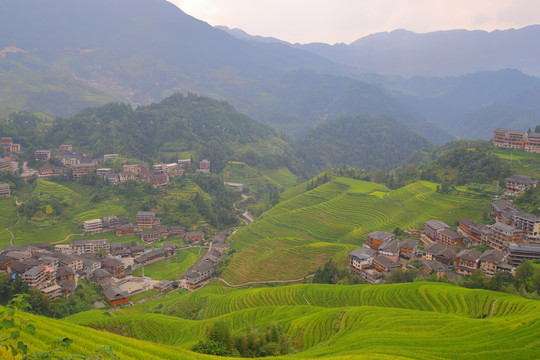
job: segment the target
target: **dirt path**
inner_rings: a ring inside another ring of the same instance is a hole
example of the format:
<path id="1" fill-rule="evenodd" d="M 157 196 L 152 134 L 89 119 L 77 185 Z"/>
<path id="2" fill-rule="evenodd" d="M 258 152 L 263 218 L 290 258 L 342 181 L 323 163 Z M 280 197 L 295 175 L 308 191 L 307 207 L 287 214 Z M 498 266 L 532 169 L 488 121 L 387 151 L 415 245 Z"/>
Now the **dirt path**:
<path id="1" fill-rule="evenodd" d="M 57 244 L 62 243 L 68 241 L 68 239 L 72 236 L 84 236 L 84 234 L 70 234 L 68 235 L 67 235 L 64 239 L 53 242 L 50 243 L 53 244 Z"/>
<path id="2" fill-rule="evenodd" d="M 228 286 L 233 287 L 241 287 L 254 284 L 278 283 L 285 283 L 298 282 L 302 281 L 306 278 L 309 278 L 315 276 L 313 275 L 308 275 L 308 276 L 300 278 L 301 279 L 287 280 L 277 280 L 261 281 L 257 281 L 249 282 L 241 284 L 233 285 L 229 283 L 225 280 L 221 278 L 216 278 L 220 280 Z"/>
<path id="3" fill-rule="evenodd" d="M 12 230 L 12 226 L 9 227 L 5 229 L 5 230 L 9 232 L 11 235 L 10 244 L 13 245 L 14 245 L 13 240 L 15 239 L 15 235 L 13 231 Z M 20 221 L 21 219 L 20 214 L 17 208 L 17 213 L 18 219 L 16 223 L 13 226 L 17 225 Z M 22 203 L 21 201 L 19 204 L 17 196 L 15 197 L 15 201 L 16 205 L 18 208 Z"/>
<path id="4" fill-rule="evenodd" d="M 238 211 L 242 211 L 242 215 L 239 215 L 240 220 L 241 220 L 247 225 L 252 222 L 255 221 L 254 217 L 246 210 L 237 208 L 237 204 L 247 201 L 250 197 L 247 196 L 243 194 L 241 194 L 242 198 L 243 199 L 238 201 L 233 204 L 233 208 Z"/>

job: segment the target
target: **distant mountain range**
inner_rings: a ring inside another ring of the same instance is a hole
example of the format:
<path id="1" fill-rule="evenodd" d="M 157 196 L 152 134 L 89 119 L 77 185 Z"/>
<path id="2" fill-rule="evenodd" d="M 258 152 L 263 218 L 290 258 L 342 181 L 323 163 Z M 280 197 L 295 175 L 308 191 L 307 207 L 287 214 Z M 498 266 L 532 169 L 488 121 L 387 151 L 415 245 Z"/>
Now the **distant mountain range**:
<path id="1" fill-rule="evenodd" d="M 389 75 L 412 76 L 418 75 L 427 76 L 456 76 L 483 71 L 495 71 L 510 68 L 518 69 L 525 73 L 540 77 L 540 47 L 534 46 L 540 39 L 540 25 L 532 25 L 519 29 L 498 30 L 490 32 L 475 30 L 456 30 L 438 31 L 420 34 L 402 29 L 374 34 L 361 38 L 349 44 L 340 43 L 331 45 L 325 43 L 289 44 L 295 48 L 306 50 L 335 62 L 366 71 Z M 240 30 L 220 26 L 219 28 L 239 38 L 263 42 L 284 42 L 277 39 L 250 35 Z"/>
<path id="2" fill-rule="evenodd" d="M 398 31 L 387 34 L 377 34 L 349 45 L 292 45 L 274 38 L 253 37 L 238 29 L 215 28 L 186 14 L 165 0 L 50 0 L 46 2 L 36 0 L 0 1 L 0 106 L 62 116 L 75 115 L 82 107 L 119 101 L 141 104 L 158 101 L 175 92 L 192 92 L 228 101 L 240 111 L 279 130 L 295 135 L 302 135 L 320 123 L 343 116 L 372 115 L 389 115 L 432 141 L 442 143 L 458 136 L 487 137 L 494 126 L 534 127 L 539 121 L 537 79 L 523 74 L 538 65 L 537 47 L 521 49 L 519 44 L 528 43 L 536 36 L 539 27 L 491 33 L 461 31 L 420 34 Z M 475 41 L 487 41 L 485 36 L 501 39 L 510 37 L 507 53 L 484 62 L 464 56 L 463 49 L 448 50 L 460 55 L 429 63 L 427 59 L 447 54 L 437 52 L 445 37 L 449 39 L 446 44 L 465 44 L 476 49 Z M 410 56 L 397 67 L 396 73 L 410 74 L 414 68 L 423 76 L 407 79 L 399 76 L 377 75 L 390 73 L 381 67 L 388 61 L 400 62 L 400 57 L 384 46 L 406 52 Z M 462 71 L 491 70 L 513 66 L 521 71 L 489 71 L 477 74 L 447 78 L 433 78 L 428 75 L 460 73 L 453 62 L 471 65 L 462 67 Z M 423 44 L 422 51 L 406 50 L 408 45 Z M 338 55 L 337 49 L 346 49 L 346 55 Z M 520 59 L 515 67 L 508 59 Z M 419 63 L 415 56 L 428 56 Z M 374 64 L 357 62 L 359 57 Z M 432 54 L 424 54 L 431 45 Z M 497 58 L 500 66 L 491 65 Z M 362 52 L 368 51 L 370 56 L 361 56 Z M 340 56 L 349 59 L 346 65 Z"/>

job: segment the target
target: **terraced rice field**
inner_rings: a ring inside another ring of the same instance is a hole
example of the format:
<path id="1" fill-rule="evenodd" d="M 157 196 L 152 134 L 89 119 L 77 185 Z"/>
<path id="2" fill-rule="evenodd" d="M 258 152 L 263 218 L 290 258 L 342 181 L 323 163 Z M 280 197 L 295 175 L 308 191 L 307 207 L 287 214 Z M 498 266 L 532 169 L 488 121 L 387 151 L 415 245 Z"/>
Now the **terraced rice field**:
<path id="1" fill-rule="evenodd" d="M 316 268 L 323 265 L 330 256 L 340 262 L 346 261 L 347 253 L 353 249 L 354 245 L 337 244 L 318 242 L 309 243 L 302 239 L 292 238 L 273 238 L 261 240 L 251 247 L 245 249 L 235 265 L 236 271 L 230 271 L 226 268 L 224 276 L 227 280 L 237 284 L 253 281 L 288 280 L 302 279 L 306 274 L 305 269 Z M 265 263 L 265 267 L 260 265 Z"/>
<path id="2" fill-rule="evenodd" d="M 236 254 L 224 273 L 223 278 L 232 283 L 262 280 L 269 280 L 276 274 L 271 271 L 264 274 L 266 268 L 275 269 L 281 261 L 282 254 L 280 249 L 258 244 L 264 240 L 267 245 L 276 239 L 293 238 L 306 241 L 304 246 L 311 246 L 315 242 L 346 244 L 360 247 L 368 233 L 377 230 L 393 231 L 396 227 L 405 228 L 418 225 L 422 226 L 423 222 L 432 219 L 437 219 L 453 224 L 458 218 L 467 217 L 477 221 L 488 207 L 488 201 L 441 194 L 436 192 L 436 184 L 424 181 L 418 182 L 390 192 L 383 185 L 344 178 L 337 178 L 332 182 L 284 201 L 265 213 L 255 222 L 243 228 L 231 237 L 234 247 L 241 251 Z M 287 267 L 284 271 L 291 269 L 289 279 L 294 279 L 316 269 L 316 261 L 306 262 L 302 255 L 284 257 L 292 264 L 304 264 L 299 266 Z M 247 270 L 249 259 L 253 260 L 253 254 L 262 252 L 258 257 L 265 260 L 265 268 L 254 277 L 252 269 Z M 334 257 L 345 259 L 344 252 L 326 254 L 326 258 Z M 303 274 L 297 270 L 305 265 Z M 280 273 L 280 277 L 287 276 Z"/>
<path id="3" fill-rule="evenodd" d="M 73 194 L 72 190 L 60 184 L 43 180 L 37 180 L 38 184 L 35 190 L 41 194 L 48 194 L 60 197 L 68 196 Z"/>
<path id="4" fill-rule="evenodd" d="M 176 280 L 180 278 L 184 272 L 196 262 L 199 248 L 190 248 L 183 250 L 178 250 L 176 256 L 163 261 L 161 261 L 148 265 L 144 267 L 144 275 L 150 277 L 155 280 Z M 139 268 L 134 271 L 133 275 L 138 277 L 142 276 L 142 268 Z"/>
<path id="5" fill-rule="evenodd" d="M 14 198 L 5 198 L 0 200 L 0 247 L 2 247 L 10 244 L 11 234 L 7 229 L 13 226 L 17 221 L 17 209 Z"/>
<path id="6" fill-rule="evenodd" d="M 201 320 L 190 320 L 158 314 L 136 314 L 129 308 L 130 314 L 123 310 L 111 316 L 103 316 L 103 311 L 93 311 L 72 316 L 66 321 L 181 349 L 188 349 L 203 337 L 209 324 L 217 319 L 227 322 L 237 331 L 261 327 L 271 323 L 279 323 L 292 340 L 293 345 L 300 353 L 285 358 L 313 359 L 318 358 L 341 359 L 532 359 L 540 355 L 540 303 L 504 293 L 466 289 L 447 284 L 425 283 L 410 283 L 375 286 L 296 285 L 274 288 L 234 290 L 211 286 L 193 293 L 175 296 L 174 303 L 162 298 L 157 300 L 166 309 L 171 306 L 186 308 L 203 305 Z"/>

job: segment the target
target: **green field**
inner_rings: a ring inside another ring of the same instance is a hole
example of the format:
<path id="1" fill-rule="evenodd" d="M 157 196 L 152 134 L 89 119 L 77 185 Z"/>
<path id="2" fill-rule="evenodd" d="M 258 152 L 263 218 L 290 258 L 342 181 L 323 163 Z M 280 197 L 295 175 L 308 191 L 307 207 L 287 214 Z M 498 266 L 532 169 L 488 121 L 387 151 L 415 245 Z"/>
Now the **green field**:
<path id="1" fill-rule="evenodd" d="M 346 178 L 336 178 L 331 182 L 327 183 L 311 191 L 300 194 L 282 202 L 259 217 L 257 221 L 243 228 L 231 237 L 234 248 L 241 251 L 235 255 L 223 274 L 223 278 L 233 284 L 237 284 L 252 281 L 264 281 L 282 279 L 295 279 L 306 275 L 317 268 L 321 262 L 332 257 L 344 264 L 347 251 L 362 244 L 367 234 L 376 230 L 393 231 L 396 227 L 405 228 L 423 225 L 424 220 L 437 219 L 453 224 L 459 218 L 468 217 L 477 221 L 488 207 L 488 200 L 440 194 L 436 192 L 436 184 L 424 181 L 418 182 L 390 192 L 383 185 Z M 264 265 L 256 269 L 254 264 L 264 260 Z M 328 248 L 332 243 L 346 246 Z M 292 265 L 280 266 L 287 263 Z M 320 242 L 321 246 L 314 246 Z"/>
<path id="2" fill-rule="evenodd" d="M 149 302 L 169 313 L 186 314 L 185 309 L 199 309 L 197 320 L 159 314 L 136 313 L 135 310 L 149 309 L 138 305 L 105 317 L 102 309 L 74 315 L 66 320 L 70 323 L 83 325 L 178 349 L 179 353 L 165 358 L 192 359 L 186 350 L 205 336 L 208 325 L 217 319 L 229 323 L 237 332 L 277 322 L 289 336 L 298 353 L 284 358 L 313 359 L 319 358 L 342 359 L 535 359 L 540 353 L 540 302 L 502 293 L 461 288 L 452 284 L 416 283 L 373 286 L 299 285 L 270 288 L 235 290 L 218 286 L 208 286 L 194 293 L 177 293 Z M 80 330 L 76 327 L 75 334 L 86 331 L 94 335 L 93 330 Z M 122 339 L 111 335 L 110 341 Z"/>
<path id="3" fill-rule="evenodd" d="M 532 176 L 530 177 L 540 178 L 540 154 L 533 153 L 529 153 L 522 150 L 513 150 L 499 149 L 495 149 L 491 152 L 507 162 L 514 173 L 526 176 Z"/>
<path id="4" fill-rule="evenodd" d="M 157 262 L 146 266 L 144 266 L 144 276 L 150 277 L 154 280 L 176 280 L 180 278 L 184 272 L 196 262 L 199 251 L 199 248 L 189 248 L 187 249 L 177 250 L 177 255 L 166 260 Z M 133 272 L 133 276 L 142 277 L 142 268 L 138 268 Z"/>
<path id="5" fill-rule="evenodd" d="M 283 167 L 275 170 L 260 170 L 252 167 L 242 162 L 230 162 L 221 173 L 225 181 L 236 182 L 243 183 L 246 187 L 256 189 L 264 186 L 268 183 L 274 184 L 279 189 L 289 189 L 297 184 L 296 176 L 287 168 Z"/>

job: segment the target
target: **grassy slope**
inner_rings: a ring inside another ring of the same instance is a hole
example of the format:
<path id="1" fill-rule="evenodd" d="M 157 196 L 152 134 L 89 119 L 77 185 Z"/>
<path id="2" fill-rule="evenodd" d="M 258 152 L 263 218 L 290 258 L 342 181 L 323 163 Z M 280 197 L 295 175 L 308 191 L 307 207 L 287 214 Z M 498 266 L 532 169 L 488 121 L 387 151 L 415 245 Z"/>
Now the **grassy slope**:
<path id="1" fill-rule="evenodd" d="M 540 154 L 532 153 L 528 153 L 524 151 L 520 150 L 513 150 L 495 149 L 491 152 L 509 163 L 510 167 L 514 173 L 527 176 L 531 176 L 536 178 L 540 178 Z M 505 185 L 501 184 L 503 186 Z"/>
<path id="2" fill-rule="evenodd" d="M 103 311 L 93 311 L 72 316 L 67 320 L 72 323 L 84 324 L 116 333 L 186 349 L 204 336 L 208 324 L 218 318 L 231 324 L 234 329 L 241 330 L 278 322 L 293 340 L 294 347 L 302 352 L 290 358 L 317 358 L 344 359 L 348 358 L 429 359 L 516 359 L 533 358 L 540 353 L 540 339 L 537 335 L 540 328 L 540 303 L 506 294 L 481 290 L 471 290 L 445 284 L 414 283 L 376 286 L 295 285 L 286 287 L 236 290 L 215 286 L 207 287 L 194 293 L 172 295 L 172 299 L 156 300 L 166 309 L 174 308 L 179 309 L 202 306 L 201 320 L 195 321 L 164 315 L 136 313 L 136 307 L 129 310 L 131 314 L 121 311 L 111 317 L 102 315 Z"/>
<path id="3" fill-rule="evenodd" d="M 315 269 L 331 256 L 344 264 L 348 250 L 362 244 L 366 234 L 376 230 L 392 231 L 397 227 L 404 228 L 416 225 L 430 219 L 439 219 L 451 224 L 459 218 L 468 217 L 474 220 L 479 220 L 487 205 L 487 201 L 440 194 L 435 192 L 436 184 L 423 181 L 389 192 L 383 185 L 344 178 L 336 178 L 333 182 L 325 184 L 311 191 L 289 198 L 265 213 L 255 222 L 239 231 L 230 238 L 234 247 L 239 250 L 223 274 L 223 278 L 233 284 L 238 284 L 250 281 L 263 281 L 281 279 L 297 279 Z"/>
<path id="4" fill-rule="evenodd" d="M 243 183 L 246 186 L 252 188 L 257 188 L 269 183 L 276 185 L 278 189 L 288 189 L 296 185 L 296 177 L 289 169 L 284 167 L 274 170 L 267 170 L 269 169 L 260 170 L 252 167 L 242 162 L 230 162 L 221 173 L 226 181 Z"/>
<path id="5" fill-rule="evenodd" d="M 148 276 L 155 280 L 176 280 L 190 267 L 194 264 L 197 259 L 197 255 L 199 252 L 199 248 L 188 248 L 190 249 L 178 250 L 176 256 L 166 261 L 161 261 L 145 266 L 144 271 L 145 276 Z M 139 268 L 134 271 L 133 276 L 142 277 L 142 268 Z"/>

